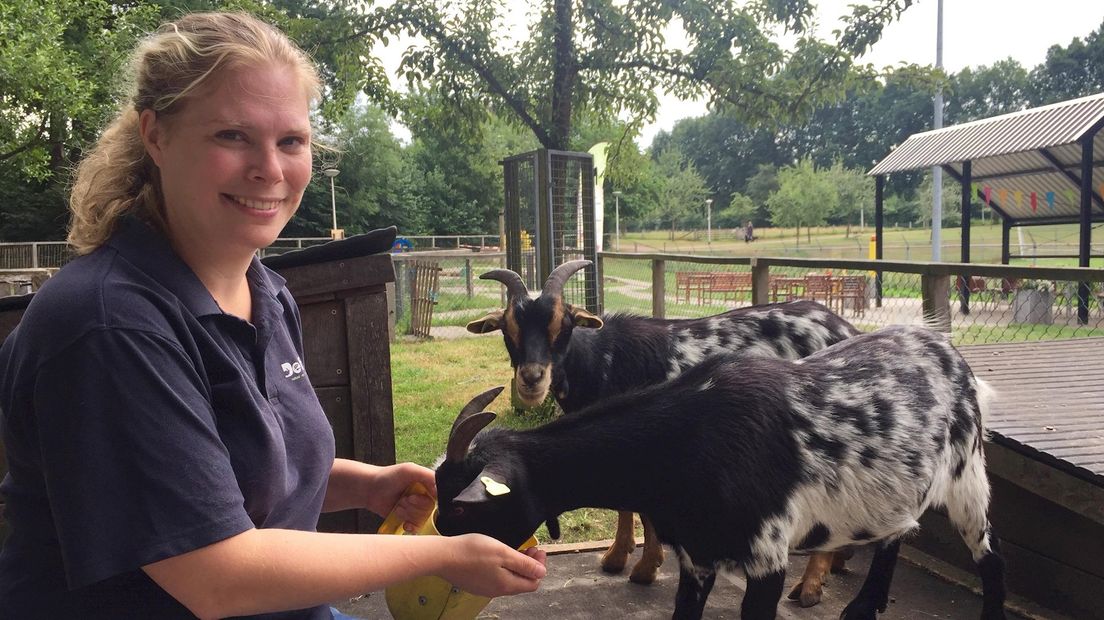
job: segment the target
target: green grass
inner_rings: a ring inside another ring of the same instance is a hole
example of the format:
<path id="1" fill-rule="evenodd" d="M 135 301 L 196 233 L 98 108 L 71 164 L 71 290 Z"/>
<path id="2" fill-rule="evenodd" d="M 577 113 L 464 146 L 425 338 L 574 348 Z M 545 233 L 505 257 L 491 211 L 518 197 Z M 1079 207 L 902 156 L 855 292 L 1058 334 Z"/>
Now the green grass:
<path id="1" fill-rule="evenodd" d="M 430 466 L 444 453 L 451 424 L 462 407 L 474 396 L 495 385 L 508 385 L 512 372 L 501 336 L 496 333 L 482 337 L 451 340 L 403 341 L 392 343 L 391 347 L 396 453 L 397 461 L 410 461 Z M 576 542 L 612 538 L 616 528 L 616 513 L 604 510 L 582 509 L 561 515 L 561 542 Z M 527 428 L 546 422 L 553 416 L 552 407 L 546 405 L 532 411 L 520 412 L 511 408 L 508 390 L 487 408 L 501 415 L 495 423 L 515 428 Z M 543 525 L 537 533 L 541 541 L 551 540 Z"/>

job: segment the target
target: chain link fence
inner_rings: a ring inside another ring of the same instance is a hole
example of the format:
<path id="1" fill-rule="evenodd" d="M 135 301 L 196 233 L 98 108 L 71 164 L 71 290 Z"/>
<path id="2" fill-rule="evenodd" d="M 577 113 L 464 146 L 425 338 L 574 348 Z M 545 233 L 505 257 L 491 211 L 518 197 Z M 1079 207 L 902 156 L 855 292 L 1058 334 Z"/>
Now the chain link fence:
<path id="1" fill-rule="evenodd" d="M 673 318 L 703 317 L 748 305 L 802 299 L 817 300 L 865 331 L 896 324 L 924 324 L 949 332 L 956 344 L 988 343 L 1104 336 L 1104 269 L 1022 267 L 997 265 L 786 258 L 730 258 L 661 254 L 643 255 L 604 253 L 598 255 L 601 310 Z M 435 256 L 442 270 L 432 335 L 446 337 L 462 334 L 464 324 L 504 305 L 503 285 L 477 278 L 484 271 L 503 267 L 504 257 L 501 252 Z M 581 305 L 586 300 L 576 275 L 564 292 L 569 302 Z M 403 301 L 396 301 L 400 325 L 406 319 Z M 405 257 L 395 256 L 397 273 Z"/>

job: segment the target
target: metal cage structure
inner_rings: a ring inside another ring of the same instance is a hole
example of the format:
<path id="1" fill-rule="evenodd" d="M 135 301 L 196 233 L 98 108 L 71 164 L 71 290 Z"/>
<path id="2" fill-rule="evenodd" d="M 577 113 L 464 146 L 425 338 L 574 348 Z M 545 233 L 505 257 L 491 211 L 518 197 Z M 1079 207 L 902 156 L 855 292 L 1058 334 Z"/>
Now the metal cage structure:
<path id="1" fill-rule="evenodd" d="M 521 275 L 529 290 L 539 290 L 550 272 L 558 265 L 570 260 L 587 259 L 593 263 L 568 281 L 563 291 L 567 302 L 601 313 L 598 290 L 595 206 L 595 169 L 592 155 L 588 153 L 540 149 L 503 159 L 505 195 L 504 230 L 507 267 Z"/>

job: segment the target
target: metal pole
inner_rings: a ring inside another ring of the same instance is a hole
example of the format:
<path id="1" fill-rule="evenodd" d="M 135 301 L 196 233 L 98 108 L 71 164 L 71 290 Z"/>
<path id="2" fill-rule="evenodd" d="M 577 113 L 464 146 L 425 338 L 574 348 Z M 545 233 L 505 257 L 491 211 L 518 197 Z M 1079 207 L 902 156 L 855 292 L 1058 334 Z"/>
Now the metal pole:
<path id="1" fill-rule="evenodd" d="M 336 230 L 337 229 L 336 208 L 334 177 L 330 175 L 331 185 L 331 197 L 332 219 L 332 228 Z"/>
<path id="2" fill-rule="evenodd" d="M 622 192 L 618 190 L 613 192 L 615 199 L 615 247 L 618 252 L 620 250 L 620 246 L 619 242 L 620 238 L 619 215 L 619 197 Z"/>
<path id="3" fill-rule="evenodd" d="M 713 200 L 711 199 L 706 199 L 707 213 L 707 244 L 711 245 L 711 207 Z"/>
<path id="4" fill-rule="evenodd" d="M 931 223 L 932 227 L 932 262 L 941 262 L 941 254 L 942 184 L 942 168 L 937 165 L 932 168 L 933 180 L 933 198 Z M 943 18 L 943 0 L 938 0 L 937 9 L 936 69 L 940 69 L 944 66 L 942 60 Z M 937 130 L 943 127 L 943 98 L 941 88 L 934 96 L 934 117 L 933 128 Z"/>

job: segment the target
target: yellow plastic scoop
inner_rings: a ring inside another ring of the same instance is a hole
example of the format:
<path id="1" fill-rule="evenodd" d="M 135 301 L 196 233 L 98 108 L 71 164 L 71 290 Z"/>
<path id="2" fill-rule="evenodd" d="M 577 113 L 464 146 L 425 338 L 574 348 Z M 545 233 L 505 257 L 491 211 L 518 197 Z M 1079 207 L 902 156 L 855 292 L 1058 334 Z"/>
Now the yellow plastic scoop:
<path id="1" fill-rule="evenodd" d="M 443 579 L 435 576 L 423 576 L 386 588 L 385 599 L 389 610 L 394 620 L 474 620 L 481 610 L 490 602 L 490 598 L 475 595 L 459 589 Z M 378 534 L 404 535 L 403 520 L 393 511 L 379 528 Z M 437 512 L 436 507 L 432 514 L 413 535 L 440 535 L 435 526 Z M 419 494 L 428 495 L 427 489 L 419 483 L 414 483 L 405 491 L 404 495 Z M 518 550 L 524 550 L 537 545 L 538 541 L 532 535 Z"/>

